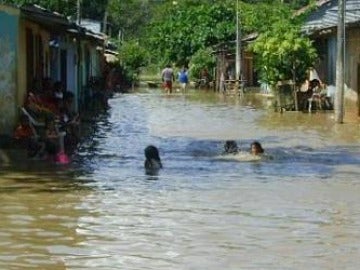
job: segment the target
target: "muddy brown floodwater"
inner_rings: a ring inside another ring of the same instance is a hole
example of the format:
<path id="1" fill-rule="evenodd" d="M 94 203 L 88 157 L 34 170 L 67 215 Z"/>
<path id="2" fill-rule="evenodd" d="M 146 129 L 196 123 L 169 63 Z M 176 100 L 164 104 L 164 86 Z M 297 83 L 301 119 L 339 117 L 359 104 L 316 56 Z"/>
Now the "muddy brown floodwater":
<path id="1" fill-rule="evenodd" d="M 242 100 L 205 93 L 192 92 L 185 96 L 178 94 L 171 96 L 162 95 L 159 90 L 142 90 L 132 94 L 117 95 L 109 101 L 111 107 L 107 112 L 99 113 L 76 153 L 70 166 L 58 166 L 33 162 L 0 166 L 0 269 L 107 269 L 235 269 L 358 269 L 360 250 L 360 136 L 358 123 L 334 125 L 331 113 L 275 113 L 268 107 L 270 100 L 249 96 Z M 243 151 L 247 151 L 253 139 L 260 140 L 269 158 L 251 161 L 219 158 L 225 139 L 235 139 Z M 143 168 L 144 156 L 143 150 L 149 143 L 159 147 L 164 167 L 157 176 L 146 176 Z"/>

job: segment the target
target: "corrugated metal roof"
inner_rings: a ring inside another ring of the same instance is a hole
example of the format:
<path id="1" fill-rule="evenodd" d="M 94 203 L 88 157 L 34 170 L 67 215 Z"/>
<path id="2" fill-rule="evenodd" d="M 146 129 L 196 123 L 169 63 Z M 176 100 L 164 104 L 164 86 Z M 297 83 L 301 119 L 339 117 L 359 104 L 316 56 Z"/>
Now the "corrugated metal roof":
<path id="1" fill-rule="evenodd" d="M 86 29 L 85 34 L 90 37 L 92 37 L 99 40 L 103 40 L 102 41 L 106 39 L 106 35 L 105 34 L 101 32 L 101 23 L 102 22 L 93 20 L 87 19 L 82 19 L 81 22 L 80 26 L 85 29 Z"/>
<path id="2" fill-rule="evenodd" d="M 42 24 L 54 24 L 61 25 L 67 27 L 71 24 L 70 23 L 67 18 L 63 15 L 56 12 L 53 12 L 40 6 L 31 4 L 27 4 L 22 6 L 21 5 L 20 9 L 22 13 L 25 17 L 33 20 L 38 22 Z"/>
<path id="3" fill-rule="evenodd" d="M 302 29 L 305 33 L 310 34 L 322 30 L 330 28 L 336 27 L 338 23 L 338 0 L 329 0 L 327 1 L 321 1 L 321 3 L 316 10 L 309 15 Z M 345 22 L 347 25 L 356 23 L 360 23 L 360 0 L 345 0 Z"/>
<path id="4" fill-rule="evenodd" d="M 82 18 L 81 21 L 80 26 L 81 26 L 93 32 L 94 33 L 101 33 L 101 22 L 99 21 L 88 19 L 86 19 Z"/>
<path id="5" fill-rule="evenodd" d="M 49 29 L 53 32 L 67 31 L 69 33 L 86 36 L 88 38 L 94 39 L 101 44 L 105 41 L 107 37 L 105 34 L 95 31 L 86 28 L 76 24 L 77 23 L 72 22 L 65 16 L 56 12 L 51 11 L 43 7 L 36 5 L 30 4 L 15 6 L 17 5 L 9 5 L 0 3 L 0 11 L 2 7 L 6 7 L 15 9 L 19 11 L 22 17 L 37 23 Z M 56 46 L 56 44 L 52 44 L 52 46 Z"/>

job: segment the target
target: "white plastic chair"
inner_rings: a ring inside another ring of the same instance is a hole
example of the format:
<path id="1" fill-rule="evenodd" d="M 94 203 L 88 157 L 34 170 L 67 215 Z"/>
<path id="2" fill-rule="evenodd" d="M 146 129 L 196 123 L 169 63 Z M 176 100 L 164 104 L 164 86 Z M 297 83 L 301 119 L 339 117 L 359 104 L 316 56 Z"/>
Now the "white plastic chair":
<path id="1" fill-rule="evenodd" d="M 32 125 L 39 127 L 44 127 L 45 125 L 45 123 L 37 121 L 24 107 L 21 107 L 21 110 L 24 114 L 28 116 L 29 120 L 30 121 Z"/>

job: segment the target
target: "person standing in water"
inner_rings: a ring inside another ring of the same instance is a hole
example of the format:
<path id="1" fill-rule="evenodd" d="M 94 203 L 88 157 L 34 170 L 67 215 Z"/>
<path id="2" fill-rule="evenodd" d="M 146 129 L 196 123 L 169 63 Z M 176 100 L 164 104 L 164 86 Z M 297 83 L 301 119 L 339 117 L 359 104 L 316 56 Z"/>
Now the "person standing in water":
<path id="1" fill-rule="evenodd" d="M 189 82 L 188 77 L 188 73 L 186 68 L 184 67 L 178 74 L 178 79 L 182 90 L 184 94 L 186 93 L 188 82 Z"/>
<path id="2" fill-rule="evenodd" d="M 168 64 L 163 70 L 161 74 L 162 80 L 164 87 L 165 90 L 167 94 L 171 94 L 172 92 L 172 84 L 175 79 L 173 69 L 172 69 L 170 64 Z"/>

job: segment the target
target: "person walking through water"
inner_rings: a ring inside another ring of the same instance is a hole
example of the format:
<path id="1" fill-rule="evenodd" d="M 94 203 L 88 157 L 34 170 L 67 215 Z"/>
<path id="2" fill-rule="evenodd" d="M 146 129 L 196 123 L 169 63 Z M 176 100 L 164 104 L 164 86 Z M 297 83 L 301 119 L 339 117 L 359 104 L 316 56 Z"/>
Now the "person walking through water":
<path id="1" fill-rule="evenodd" d="M 172 69 L 170 64 L 168 64 L 163 70 L 161 75 L 163 84 L 164 84 L 164 88 L 167 94 L 171 94 L 172 92 L 172 83 L 175 79 L 173 69 Z"/>
<path id="2" fill-rule="evenodd" d="M 188 73 L 186 68 L 184 67 L 178 74 L 178 79 L 181 86 L 181 88 L 184 94 L 186 93 L 188 81 L 189 81 L 188 78 Z"/>

